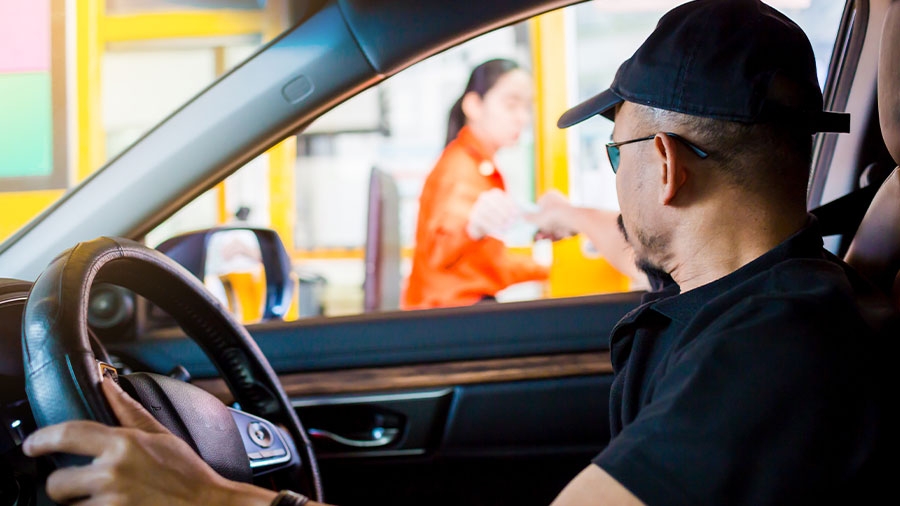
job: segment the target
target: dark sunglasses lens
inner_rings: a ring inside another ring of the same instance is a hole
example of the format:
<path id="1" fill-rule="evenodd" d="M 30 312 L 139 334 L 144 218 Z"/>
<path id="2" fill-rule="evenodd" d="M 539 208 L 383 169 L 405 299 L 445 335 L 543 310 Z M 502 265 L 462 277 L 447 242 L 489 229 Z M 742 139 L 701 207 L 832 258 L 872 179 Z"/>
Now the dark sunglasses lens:
<path id="1" fill-rule="evenodd" d="M 607 153 L 611 166 L 613 172 L 616 173 L 619 165 L 620 153 L 618 146 L 606 146 Z"/>

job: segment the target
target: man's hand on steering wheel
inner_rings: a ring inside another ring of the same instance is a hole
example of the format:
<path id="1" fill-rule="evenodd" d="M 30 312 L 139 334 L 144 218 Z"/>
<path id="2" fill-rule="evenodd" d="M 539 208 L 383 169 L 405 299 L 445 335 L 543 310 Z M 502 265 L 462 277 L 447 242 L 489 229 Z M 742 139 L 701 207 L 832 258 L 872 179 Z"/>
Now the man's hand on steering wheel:
<path id="1" fill-rule="evenodd" d="M 22 333 L 26 391 L 39 430 L 28 442 L 28 455 L 47 455 L 58 470 L 48 479 L 49 498 L 71 504 L 271 504 L 279 489 L 295 489 L 321 499 L 321 485 L 312 445 L 277 376 L 253 338 L 203 286 L 195 276 L 162 253 L 127 239 L 105 237 L 80 243 L 55 259 L 34 282 L 25 305 Z M 99 362 L 89 337 L 86 302 L 94 282 L 117 284 L 144 297 L 168 313 L 206 354 L 228 385 L 239 409 L 229 408 L 220 399 L 188 383 L 158 374 L 138 372 L 118 376 L 119 386 L 102 379 L 111 366 Z M 265 475 L 271 491 L 249 485 L 255 478 Z M 277 504 L 289 504 L 298 498 L 289 494 Z M 259 432 L 267 436 L 257 440 L 252 437 Z M 268 449 L 270 455 L 262 456 L 259 449 Z"/>
<path id="2" fill-rule="evenodd" d="M 90 465 L 69 467 L 55 470 L 47 480 L 47 495 L 58 503 L 85 505 L 127 505 L 132 506 L 165 504 L 174 506 L 207 504 L 226 505 L 232 504 L 269 506 L 277 492 L 224 479 L 196 454 L 187 443 L 172 434 L 113 381 L 103 380 L 101 387 L 121 427 L 113 427 L 90 421 L 71 421 L 42 428 L 32 434 L 24 443 L 24 454 L 34 457 L 60 452 L 93 457 Z"/>

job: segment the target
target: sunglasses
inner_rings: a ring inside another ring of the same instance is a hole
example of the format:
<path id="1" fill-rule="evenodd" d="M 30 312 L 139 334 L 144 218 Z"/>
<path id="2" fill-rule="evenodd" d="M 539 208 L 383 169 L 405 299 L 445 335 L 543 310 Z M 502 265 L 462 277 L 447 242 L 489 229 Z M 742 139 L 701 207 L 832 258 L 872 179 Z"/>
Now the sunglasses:
<path id="1" fill-rule="evenodd" d="M 610 142 L 605 145 L 607 153 L 611 166 L 613 172 L 616 173 L 618 169 L 620 161 L 620 146 L 655 139 L 656 134 L 646 137 L 618 142 Z M 685 139 L 677 134 L 669 132 L 664 132 L 664 134 L 681 142 L 689 148 L 701 159 L 707 158 L 709 154 L 698 146 Z"/>

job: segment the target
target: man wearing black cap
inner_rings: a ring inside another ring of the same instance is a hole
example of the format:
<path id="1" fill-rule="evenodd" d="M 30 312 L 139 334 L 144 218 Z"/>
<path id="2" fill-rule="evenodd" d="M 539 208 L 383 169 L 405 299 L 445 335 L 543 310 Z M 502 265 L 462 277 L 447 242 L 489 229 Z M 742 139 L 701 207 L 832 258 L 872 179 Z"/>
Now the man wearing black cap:
<path id="1" fill-rule="evenodd" d="M 865 503 L 878 487 L 883 395 L 878 395 L 878 336 L 867 320 L 872 308 L 887 304 L 881 300 L 867 301 L 873 291 L 848 266 L 825 251 L 815 220 L 807 213 L 806 196 L 814 132 L 849 132 L 849 116 L 824 111 L 810 44 L 801 29 L 780 13 L 756 0 L 702 0 L 671 10 L 635 54 L 620 67 L 610 88 L 566 112 L 557 123 L 563 129 L 599 114 L 616 122 L 607 153 L 616 177 L 621 227 L 641 267 L 662 286 L 615 326 L 610 343 L 615 376 L 610 400 L 612 441 L 558 497 L 557 505 L 618 503 L 681 504 Z"/>
<path id="2" fill-rule="evenodd" d="M 848 116 L 823 111 L 811 47 L 803 32 L 783 15 L 756 0 L 699 0 L 670 11 L 632 58 L 622 64 L 610 88 L 564 114 L 558 125 L 568 127 L 599 114 L 615 121 L 613 141 L 606 147 L 616 180 L 621 213 L 620 225 L 640 264 L 660 286 L 616 326 L 610 339 L 615 378 L 610 394 L 612 438 L 607 448 L 560 493 L 553 505 L 634 504 L 724 504 L 867 503 L 880 492 L 881 452 L 887 393 L 879 393 L 876 333 L 869 313 L 869 286 L 844 264 L 822 249 L 822 239 L 805 205 L 813 132 L 849 130 Z M 231 483 L 216 475 L 184 444 L 169 435 L 129 441 L 161 462 L 153 465 L 139 450 L 118 456 L 105 452 L 127 429 L 99 427 L 98 461 L 109 467 L 120 457 L 126 469 L 148 468 L 149 473 L 132 473 L 135 481 L 152 475 L 151 484 L 129 487 L 126 479 L 109 482 L 124 497 L 133 490 L 151 504 L 180 504 L 192 500 L 214 504 L 303 504 L 302 498 Z M 78 432 L 54 427 L 39 430 L 25 443 L 26 454 L 36 455 L 73 448 Z M 164 432 L 140 406 L 104 382 L 111 405 L 123 424 Z M 48 486 L 71 493 L 76 475 L 64 469 Z M 92 496 L 103 496 L 100 482 Z"/>

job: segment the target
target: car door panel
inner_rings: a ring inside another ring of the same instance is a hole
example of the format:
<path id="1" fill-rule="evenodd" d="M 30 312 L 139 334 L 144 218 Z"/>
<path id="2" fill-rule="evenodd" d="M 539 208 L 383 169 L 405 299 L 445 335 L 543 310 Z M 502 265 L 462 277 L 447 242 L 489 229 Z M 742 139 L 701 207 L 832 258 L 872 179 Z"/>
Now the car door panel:
<path id="1" fill-rule="evenodd" d="M 608 335 L 617 321 L 639 303 L 641 292 L 626 293 L 562 299 L 554 299 L 423 311 L 393 312 L 334 318 L 323 318 L 251 325 L 248 329 L 278 374 L 341 369 L 346 369 L 558 354 L 608 350 Z M 148 334 L 141 339 L 110 344 L 112 350 L 128 364 L 153 372 L 166 373 L 178 364 L 185 367 L 195 379 L 216 377 L 218 373 L 199 348 L 177 328 Z"/>
<path id="2" fill-rule="evenodd" d="M 329 500 L 339 504 L 430 504 L 513 505 L 548 504 L 567 482 L 589 463 L 608 441 L 608 393 L 612 375 L 460 386 L 452 390 L 453 399 L 442 435 L 436 446 L 413 456 L 393 456 L 387 454 L 370 459 L 354 459 L 326 453 L 320 464 Z"/>
<path id="3" fill-rule="evenodd" d="M 600 376 L 580 376 L 530 381 L 469 385 L 457 388 L 446 431 L 438 452 L 443 455 L 455 457 L 467 457 L 493 455 L 538 455 L 548 453 L 565 453 L 596 452 L 609 441 L 608 402 L 611 374 Z"/>
<path id="4" fill-rule="evenodd" d="M 608 399 L 612 373 L 607 340 L 614 323 L 639 303 L 640 292 L 564 299 L 520 302 L 427 311 L 395 312 L 336 318 L 254 325 L 248 327 L 277 372 L 321 456 L 321 470 L 329 500 L 338 504 L 546 504 L 608 441 Z M 171 330 L 150 334 L 139 340 L 109 345 L 113 354 L 131 367 L 166 372 L 178 365 L 186 367 L 197 384 L 230 403 L 230 393 L 197 347 L 179 332 Z"/>
<path id="5" fill-rule="evenodd" d="M 443 388 L 434 390 L 341 396 L 323 396 L 296 398 L 292 401 L 315 446 L 318 459 L 351 459 L 425 455 L 434 452 L 441 440 L 450 407 L 455 395 L 454 389 Z"/>

